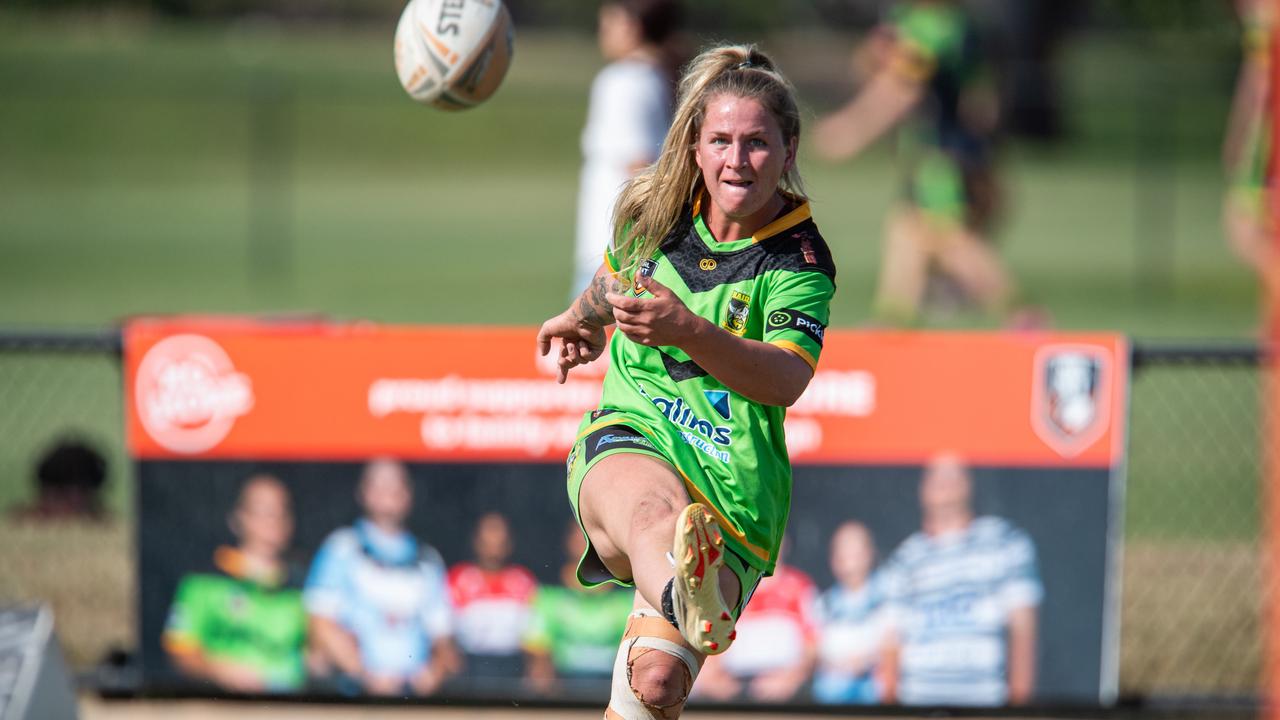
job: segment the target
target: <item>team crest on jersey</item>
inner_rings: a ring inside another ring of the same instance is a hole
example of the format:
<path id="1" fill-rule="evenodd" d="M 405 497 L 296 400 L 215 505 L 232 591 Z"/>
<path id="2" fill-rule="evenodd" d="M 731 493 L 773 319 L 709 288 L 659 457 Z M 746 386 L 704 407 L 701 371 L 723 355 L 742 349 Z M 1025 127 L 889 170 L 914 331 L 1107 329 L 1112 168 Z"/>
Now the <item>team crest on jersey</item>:
<path id="1" fill-rule="evenodd" d="M 722 327 L 738 337 L 744 335 L 749 314 L 750 297 L 738 291 L 733 291 Z"/>
<path id="2" fill-rule="evenodd" d="M 571 450 L 571 451 L 566 460 L 566 472 L 570 475 L 572 475 L 574 469 L 574 465 L 578 458 L 581 444 L 575 443 Z"/>
<path id="3" fill-rule="evenodd" d="M 1111 369 L 1106 348 L 1086 345 L 1052 345 L 1041 348 L 1035 356 L 1031 414 L 1032 426 L 1038 437 L 1063 457 L 1073 457 L 1088 448 L 1104 435 L 1110 424 Z"/>

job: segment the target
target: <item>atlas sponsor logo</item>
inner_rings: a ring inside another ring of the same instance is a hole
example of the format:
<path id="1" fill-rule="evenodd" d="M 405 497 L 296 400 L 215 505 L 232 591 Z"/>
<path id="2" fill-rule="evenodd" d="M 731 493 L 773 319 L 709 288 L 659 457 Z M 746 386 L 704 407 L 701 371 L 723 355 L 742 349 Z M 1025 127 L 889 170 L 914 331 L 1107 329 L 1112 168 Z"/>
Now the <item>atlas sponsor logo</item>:
<path id="1" fill-rule="evenodd" d="M 730 462 L 730 454 L 726 451 L 716 448 L 716 446 L 706 440 L 687 431 L 682 431 L 680 434 L 682 439 L 685 443 L 706 454 L 724 463 Z"/>
<path id="2" fill-rule="evenodd" d="M 598 452 L 603 446 L 621 443 L 626 443 L 648 447 L 652 447 L 652 443 L 646 437 L 635 435 L 621 435 L 609 434 L 600 438 L 595 444 L 594 451 Z"/>
<path id="3" fill-rule="evenodd" d="M 731 437 L 732 429 L 726 426 L 717 426 L 711 422 L 697 416 L 695 412 L 685 404 L 682 398 L 672 400 L 662 397 L 651 397 L 649 398 L 668 420 L 695 432 L 718 445 L 726 446 L 731 445 Z"/>
<path id="4" fill-rule="evenodd" d="M 732 420 L 731 406 L 729 400 L 729 392 L 724 390 L 704 390 L 703 394 L 716 412 L 725 420 Z"/>

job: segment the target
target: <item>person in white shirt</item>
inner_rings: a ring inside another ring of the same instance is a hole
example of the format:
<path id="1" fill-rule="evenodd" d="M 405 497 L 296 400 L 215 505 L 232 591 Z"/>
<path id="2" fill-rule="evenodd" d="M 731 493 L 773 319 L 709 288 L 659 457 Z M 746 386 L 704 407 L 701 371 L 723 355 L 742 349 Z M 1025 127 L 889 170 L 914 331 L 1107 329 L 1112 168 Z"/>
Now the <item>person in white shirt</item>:
<path id="1" fill-rule="evenodd" d="M 1034 698 L 1039 607 L 1044 595 L 1034 544 L 1028 533 L 1002 517 L 976 515 L 973 508 L 973 481 L 965 462 L 953 454 L 936 456 L 926 468 L 920 489 L 923 528 L 903 541 L 884 566 L 886 593 L 893 630 L 885 659 L 884 701 L 908 705 L 991 706 L 1027 704 Z"/>
<path id="2" fill-rule="evenodd" d="M 679 0 L 608 0 L 600 7 L 598 31 L 600 50 L 609 64 L 598 73 L 592 84 L 586 125 L 581 138 L 583 158 L 577 207 L 575 265 L 570 298 L 579 296 L 601 265 L 603 249 L 611 243 L 613 208 L 622 185 L 641 169 L 656 161 L 670 123 L 672 108 L 672 79 L 666 46 L 678 28 L 682 14 Z"/>

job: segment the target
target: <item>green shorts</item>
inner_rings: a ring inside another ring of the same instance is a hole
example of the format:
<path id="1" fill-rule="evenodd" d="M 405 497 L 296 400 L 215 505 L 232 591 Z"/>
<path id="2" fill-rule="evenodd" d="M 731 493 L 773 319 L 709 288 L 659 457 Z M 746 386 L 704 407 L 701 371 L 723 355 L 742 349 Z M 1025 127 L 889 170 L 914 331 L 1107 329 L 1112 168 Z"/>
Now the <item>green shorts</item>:
<path id="1" fill-rule="evenodd" d="M 909 201 L 929 216 L 950 222 L 964 223 L 968 210 L 969 194 L 963 172 L 958 162 L 947 153 L 940 151 L 930 151 L 918 160 L 908 181 L 907 193 Z"/>
<path id="2" fill-rule="evenodd" d="M 610 582 L 626 587 L 635 587 L 632 581 L 615 577 L 607 569 L 592 545 L 581 519 L 578 503 L 582 482 L 591 469 L 602 459 L 618 453 L 635 453 L 653 457 L 675 468 L 674 463 L 657 449 L 647 436 L 629 425 L 613 424 L 591 430 L 580 435 L 571 450 L 567 462 L 567 489 L 573 512 L 587 542 L 587 547 L 577 566 L 577 579 L 583 586 L 593 587 Z M 725 564 L 736 576 L 743 591 L 734 612 L 735 618 L 739 615 L 763 576 L 762 571 L 751 566 L 730 546 L 726 545 Z"/>

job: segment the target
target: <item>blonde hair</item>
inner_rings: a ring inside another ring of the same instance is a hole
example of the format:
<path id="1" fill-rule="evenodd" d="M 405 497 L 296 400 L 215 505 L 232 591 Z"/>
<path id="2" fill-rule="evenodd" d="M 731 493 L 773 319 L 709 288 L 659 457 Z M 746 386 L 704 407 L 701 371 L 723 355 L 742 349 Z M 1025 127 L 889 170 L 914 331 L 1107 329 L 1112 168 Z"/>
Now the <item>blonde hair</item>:
<path id="1" fill-rule="evenodd" d="M 682 210 L 702 191 L 703 179 L 694 156 L 708 101 L 720 95 L 757 100 L 776 119 L 786 144 L 799 139 L 801 122 L 793 86 L 777 69 L 772 60 L 753 45 L 726 45 L 705 50 L 691 61 L 685 69 L 678 88 L 676 109 L 658 160 L 633 178 L 623 189 L 614 208 L 613 223 L 614 255 L 618 262 L 617 280 L 628 287 L 640 262 L 650 257 L 680 221 Z M 793 163 L 780 179 L 779 190 L 792 201 L 806 200 L 799 171 Z"/>

